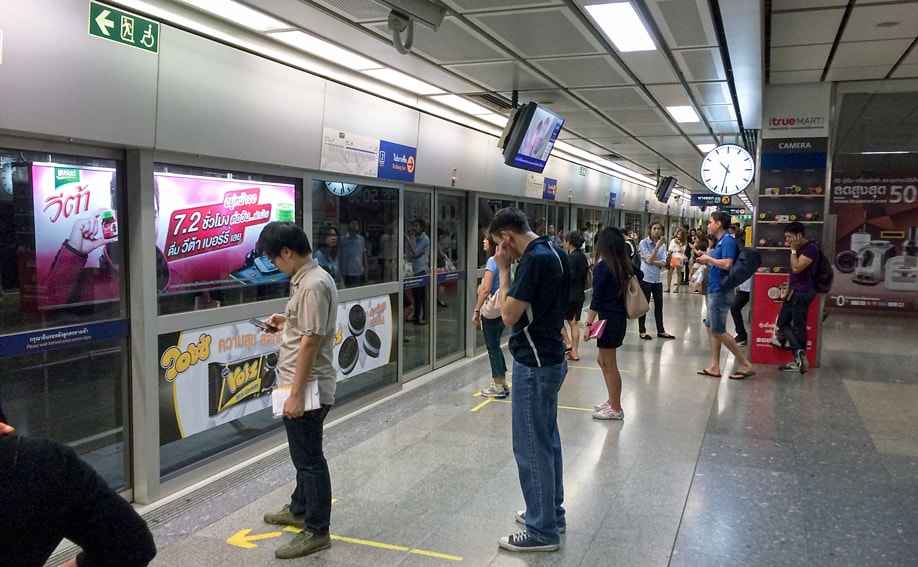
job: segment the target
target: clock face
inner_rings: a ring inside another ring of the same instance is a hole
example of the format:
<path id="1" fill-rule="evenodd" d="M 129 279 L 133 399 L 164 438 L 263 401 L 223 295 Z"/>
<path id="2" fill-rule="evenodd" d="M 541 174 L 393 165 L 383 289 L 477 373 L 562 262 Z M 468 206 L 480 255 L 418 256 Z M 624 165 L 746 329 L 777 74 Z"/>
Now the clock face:
<path id="1" fill-rule="evenodd" d="M 755 170 L 755 162 L 751 155 L 742 147 L 730 143 L 716 147 L 703 158 L 700 173 L 705 186 L 712 192 L 719 195 L 735 195 L 746 189 L 754 178 Z"/>
<path id="2" fill-rule="evenodd" d="M 327 188 L 332 194 L 339 196 L 346 196 L 350 194 L 357 188 L 357 184 L 338 182 L 333 182 L 329 181 L 325 183 Z"/>

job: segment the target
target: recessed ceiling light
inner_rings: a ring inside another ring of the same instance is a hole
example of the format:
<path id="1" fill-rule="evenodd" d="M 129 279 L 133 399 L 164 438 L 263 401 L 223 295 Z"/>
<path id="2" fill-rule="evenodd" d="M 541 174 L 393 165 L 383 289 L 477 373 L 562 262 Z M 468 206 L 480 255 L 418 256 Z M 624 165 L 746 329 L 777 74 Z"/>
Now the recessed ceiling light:
<path id="1" fill-rule="evenodd" d="M 253 9 L 232 0 L 182 0 L 183 2 L 250 29 L 263 32 L 273 30 L 290 28 L 291 26 L 264 13 Z"/>
<path id="2" fill-rule="evenodd" d="M 268 37 L 274 38 L 303 51 L 356 71 L 364 71 L 369 69 L 380 68 L 380 64 L 352 52 L 300 31 L 287 31 L 283 32 L 268 33 Z"/>
<path id="3" fill-rule="evenodd" d="M 654 42 L 634 8 L 630 2 L 619 2 L 605 4 L 591 5 L 584 7 L 596 23 L 614 45 L 619 52 L 651 51 L 656 49 Z"/>
<path id="4" fill-rule="evenodd" d="M 387 68 L 381 68 L 364 71 L 364 73 L 377 79 L 390 84 L 415 93 L 419 95 L 431 95 L 444 93 L 443 90 L 428 83 L 421 81 L 402 72 Z"/>
<path id="5" fill-rule="evenodd" d="M 665 108 L 675 120 L 680 123 L 685 123 L 700 122 L 700 118 L 695 111 L 692 106 L 669 106 Z"/>

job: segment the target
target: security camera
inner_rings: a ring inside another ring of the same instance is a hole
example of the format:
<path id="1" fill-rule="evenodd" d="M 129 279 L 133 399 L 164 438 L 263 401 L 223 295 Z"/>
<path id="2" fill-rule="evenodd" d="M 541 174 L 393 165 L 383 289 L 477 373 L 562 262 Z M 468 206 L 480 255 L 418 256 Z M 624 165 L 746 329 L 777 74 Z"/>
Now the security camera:
<path id="1" fill-rule="evenodd" d="M 409 20 L 418 22 L 436 30 L 442 22 L 447 12 L 447 7 L 439 2 L 434 0 L 376 0 L 379 2 L 393 9 L 393 11 L 409 19 Z"/>

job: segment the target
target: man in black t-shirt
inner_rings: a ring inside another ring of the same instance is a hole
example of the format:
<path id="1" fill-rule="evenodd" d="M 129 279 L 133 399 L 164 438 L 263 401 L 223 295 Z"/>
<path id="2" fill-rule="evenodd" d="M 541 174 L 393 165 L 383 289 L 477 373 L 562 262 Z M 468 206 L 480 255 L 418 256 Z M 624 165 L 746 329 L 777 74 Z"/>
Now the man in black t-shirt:
<path id="1" fill-rule="evenodd" d="M 512 442 L 526 509 L 517 513 L 517 521 L 526 525 L 526 531 L 500 538 L 499 547 L 513 551 L 554 551 L 560 548 L 559 534 L 566 526 L 563 493 L 561 443 L 557 422 L 558 394 L 567 372 L 564 343 L 561 334 L 570 285 L 570 267 L 567 255 L 545 236 L 540 237 L 530 229 L 525 213 L 515 208 L 497 210 L 489 228 L 490 235 L 498 244 L 494 258 L 499 270 L 500 284 L 498 294 L 503 322 L 512 328 L 509 345 L 513 357 Z M 510 280 L 510 262 L 520 258 L 512 286 Z"/>

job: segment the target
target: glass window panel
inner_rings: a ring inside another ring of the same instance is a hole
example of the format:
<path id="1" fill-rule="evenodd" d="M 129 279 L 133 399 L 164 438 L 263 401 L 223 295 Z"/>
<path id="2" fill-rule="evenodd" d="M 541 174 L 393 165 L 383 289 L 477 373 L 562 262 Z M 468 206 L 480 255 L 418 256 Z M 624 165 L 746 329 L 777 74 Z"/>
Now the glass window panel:
<path id="1" fill-rule="evenodd" d="M 398 219 L 399 191 L 395 188 L 355 184 L 336 181 L 314 180 L 311 189 L 313 224 L 313 234 L 311 238 L 316 257 L 320 264 L 334 276 L 340 288 L 397 281 L 399 277 L 398 242 Z"/>
<path id="2" fill-rule="evenodd" d="M 300 182 L 294 179 L 234 172 L 215 172 L 192 167 L 158 164 L 155 168 L 156 253 L 159 314 L 166 314 L 267 300 L 286 296 L 288 278 L 278 270 L 257 247 L 258 234 L 266 223 L 277 220 L 288 220 L 302 224 Z"/>
<path id="3" fill-rule="evenodd" d="M 0 334 L 123 317 L 126 311 L 119 268 L 123 263 L 123 248 L 119 246 L 118 223 L 124 220 L 121 183 L 121 163 L 110 160 L 0 148 L 0 216 L 5 219 L 0 228 Z"/>
<path id="4" fill-rule="evenodd" d="M 478 236 L 476 241 L 480 243 L 488 236 L 488 229 L 495 212 L 503 208 L 516 205 L 516 201 L 480 197 L 478 200 Z M 488 254 L 484 251 L 483 247 L 477 247 L 477 264 L 479 268 L 483 268 L 487 260 Z"/>
<path id="5" fill-rule="evenodd" d="M 116 490 L 128 487 L 124 421 L 126 391 L 127 340 L 119 339 L 4 359 L 0 365 L 0 405 L 11 424 L 23 435 L 49 438 L 71 446 L 104 477 L 110 486 Z"/>

